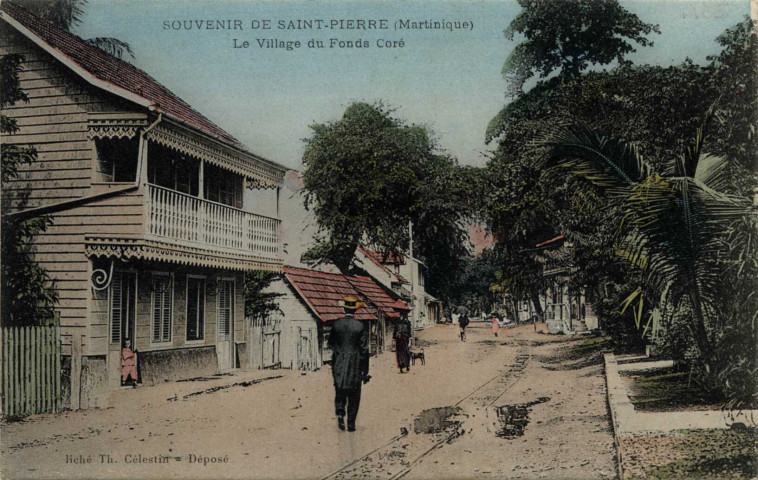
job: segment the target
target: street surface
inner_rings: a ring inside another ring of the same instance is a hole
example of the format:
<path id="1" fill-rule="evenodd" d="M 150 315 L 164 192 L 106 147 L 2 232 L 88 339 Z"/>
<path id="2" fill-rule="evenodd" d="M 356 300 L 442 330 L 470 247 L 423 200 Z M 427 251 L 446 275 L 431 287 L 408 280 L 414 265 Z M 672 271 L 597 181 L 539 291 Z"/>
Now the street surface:
<path id="1" fill-rule="evenodd" d="M 584 340 L 535 333 L 530 325 L 501 331 L 496 339 L 490 332 L 488 323 L 472 323 L 466 343 L 459 341 L 457 325 L 439 325 L 418 334 L 426 356 L 426 365 L 415 364 L 409 373 L 398 374 L 392 352 L 371 358 L 371 382 L 364 387 L 356 433 L 338 431 L 333 411 L 333 391 L 329 366 L 311 374 L 287 370 L 256 371 L 115 392 L 112 408 L 32 417 L 26 421 L 2 425 L 2 478 L 430 478 L 612 478 L 616 476 L 615 453 L 606 404 L 602 365 L 596 353 L 587 358 L 567 355 L 567 348 Z"/>

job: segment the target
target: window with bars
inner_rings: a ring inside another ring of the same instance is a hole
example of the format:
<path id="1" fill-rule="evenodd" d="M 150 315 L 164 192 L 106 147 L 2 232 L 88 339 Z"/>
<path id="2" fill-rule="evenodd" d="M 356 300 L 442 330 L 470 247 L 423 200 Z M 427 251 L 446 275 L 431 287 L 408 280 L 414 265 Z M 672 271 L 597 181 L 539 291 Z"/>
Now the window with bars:
<path id="1" fill-rule="evenodd" d="M 218 312 L 218 330 L 219 336 L 226 337 L 230 336 L 232 323 L 233 309 L 233 295 L 234 291 L 233 286 L 233 282 L 228 280 L 222 280 L 218 282 L 218 294 L 217 298 Z"/>
<path id="2" fill-rule="evenodd" d="M 171 342 L 172 296 L 172 287 L 171 276 L 167 275 L 154 275 L 152 281 L 152 316 L 153 320 L 152 331 L 152 343 Z"/>
<path id="3" fill-rule="evenodd" d="M 187 341 L 203 340 L 204 336 L 205 295 L 205 279 L 194 277 L 188 277 L 187 282 Z"/>

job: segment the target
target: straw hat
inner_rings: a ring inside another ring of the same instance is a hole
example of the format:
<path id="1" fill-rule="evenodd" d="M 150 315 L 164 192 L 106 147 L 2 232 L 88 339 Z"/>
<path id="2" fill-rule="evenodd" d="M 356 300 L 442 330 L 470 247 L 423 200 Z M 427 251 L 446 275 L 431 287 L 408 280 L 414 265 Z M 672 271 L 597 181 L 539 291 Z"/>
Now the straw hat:
<path id="1" fill-rule="evenodd" d="M 341 307 L 352 310 L 356 310 L 364 306 L 364 303 L 359 301 L 356 297 L 352 296 L 348 296 L 338 302 Z"/>

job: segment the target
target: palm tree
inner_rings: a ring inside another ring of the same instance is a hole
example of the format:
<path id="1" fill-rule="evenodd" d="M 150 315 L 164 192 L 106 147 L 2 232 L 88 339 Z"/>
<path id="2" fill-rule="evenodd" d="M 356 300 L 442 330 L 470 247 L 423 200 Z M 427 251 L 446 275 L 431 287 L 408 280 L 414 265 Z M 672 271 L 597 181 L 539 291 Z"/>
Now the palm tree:
<path id="1" fill-rule="evenodd" d="M 69 31 L 74 27 L 81 23 L 85 5 L 87 4 L 87 0 L 12 0 L 17 4 L 25 8 L 35 15 L 52 23 L 56 26 L 64 30 Z M 131 58 L 135 58 L 129 44 L 115 38 L 109 37 L 97 37 L 84 40 L 90 44 L 97 47 L 115 57 L 121 59 L 125 51 Z"/>
<path id="2" fill-rule="evenodd" d="M 552 148 L 546 165 L 567 169 L 603 190 L 613 204 L 620 206 L 620 228 L 624 234 L 619 249 L 625 258 L 644 270 L 645 290 L 659 301 L 669 302 L 676 310 L 685 299 L 692 313 L 692 321 L 688 327 L 698 349 L 706 375 L 710 374 L 715 337 L 709 332 L 708 323 L 719 316 L 717 287 L 724 270 L 724 263 L 717 260 L 723 256 L 723 236 L 735 222 L 743 221 L 750 212 L 750 200 L 724 192 L 728 184 L 727 159 L 704 154 L 702 149 L 706 126 L 714 115 L 711 107 L 692 144 L 680 158 L 669 161 L 664 171 L 656 172 L 633 145 L 592 132 L 582 127 L 571 128 L 557 127 L 539 142 Z"/>

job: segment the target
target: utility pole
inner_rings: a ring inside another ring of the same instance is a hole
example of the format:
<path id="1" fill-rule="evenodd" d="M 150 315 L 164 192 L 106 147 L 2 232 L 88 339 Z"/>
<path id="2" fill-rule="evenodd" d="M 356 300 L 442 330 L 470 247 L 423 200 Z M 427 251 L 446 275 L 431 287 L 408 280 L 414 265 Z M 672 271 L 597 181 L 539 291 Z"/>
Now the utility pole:
<path id="1" fill-rule="evenodd" d="M 409 220 L 408 226 L 409 234 L 409 257 L 410 273 L 411 293 L 412 311 L 413 321 L 412 330 L 415 330 L 418 315 L 417 314 L 417 303 L 415 297 L 415 283 L 414 278 L 415 274 L 414 270 L 416 268 L 413 255 L 412 223 L 412 220 Z"/>

